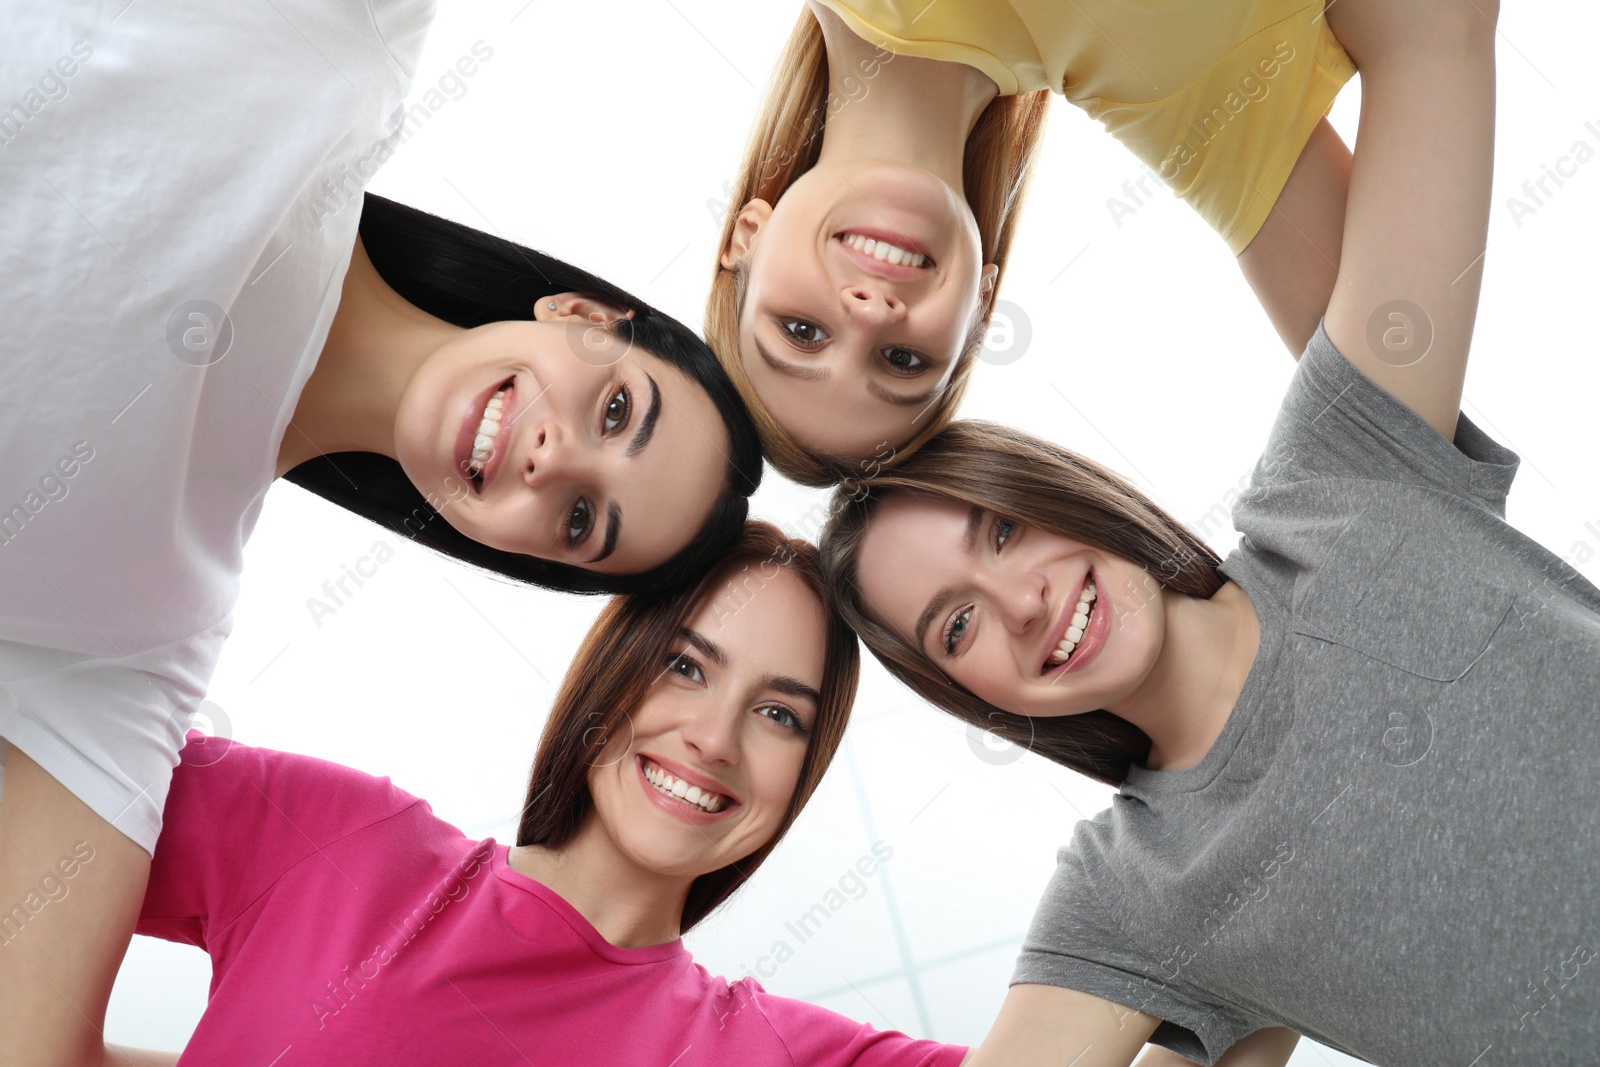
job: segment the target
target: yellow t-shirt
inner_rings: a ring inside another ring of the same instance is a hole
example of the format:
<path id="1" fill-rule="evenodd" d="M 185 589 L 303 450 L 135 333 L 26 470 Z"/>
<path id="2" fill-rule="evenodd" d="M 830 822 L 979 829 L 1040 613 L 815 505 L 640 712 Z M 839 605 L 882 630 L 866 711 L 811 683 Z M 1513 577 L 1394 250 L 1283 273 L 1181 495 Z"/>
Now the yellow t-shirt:
<path id="1" fill-rule="evenodd" d="M 894 53 L 967 64 L 987 74 L 1006 96 L 1049 87 L 1100 122 L 1216 229 L 1237 255 L 1263 225 L 1310 133 L 1356 68 L 1322 18 L 1323 0 L 1241 0 L 1220 4 L 1158 0 L 821 0 L 864 39 Z"/>

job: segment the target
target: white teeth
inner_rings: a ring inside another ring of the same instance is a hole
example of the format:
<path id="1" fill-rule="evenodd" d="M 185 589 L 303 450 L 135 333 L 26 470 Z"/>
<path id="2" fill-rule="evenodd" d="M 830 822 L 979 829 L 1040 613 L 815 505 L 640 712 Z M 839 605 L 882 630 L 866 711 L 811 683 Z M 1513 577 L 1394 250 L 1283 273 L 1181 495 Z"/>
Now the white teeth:
<path id="1" fill-rule="evenodd" d="M 645 776 L 652 786 L 662 793 L 682 799 L 708 812 L 714 813 L 722 809 L 728 798 L 719 794 L 703 790 L 684 781 L 666 772 L 651 762 L 644 765 Z"/>
<path id="2" fill-rule="evenodd" d="M 928 261 L 925 255 L 913 252 L 885 242 L 864 237 L 858 234 L 849 234 L 843 240 L 850 246 L 881 261 L 885 261 L 892 265 L 909 265 L 915 267 L 924 267 Z"/>
<path id="3" fill-rule="evenodd" d="M 1047 660 L 1046 669 L 1058 666 L 1066 662 L 1081 640 L 1087 629 L 1097 594 L 1093 582 L 1088 582 L 1081 596 L 1068 628 L 1057 648 Z"/>
<path id="4" fill-rule="evenodd" d="M 486 405 L 485 412 L 474 438 L 473 447 L 468 466 L 468 474 L 474 478 L 481 473 L 491 454 L 494 440 L 500 430 L 500 422 L 504 406 L 504 398 L 510 386 L 507 385 L 498 390 Z"/>

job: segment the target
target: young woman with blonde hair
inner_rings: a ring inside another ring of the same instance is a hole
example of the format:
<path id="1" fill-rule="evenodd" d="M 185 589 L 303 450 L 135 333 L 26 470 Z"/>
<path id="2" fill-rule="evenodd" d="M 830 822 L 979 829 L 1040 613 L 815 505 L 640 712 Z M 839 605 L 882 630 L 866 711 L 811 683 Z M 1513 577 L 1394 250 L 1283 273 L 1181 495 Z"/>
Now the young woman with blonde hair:
<path id="1" fill-rule="evenodd" d="M 1600 954 L 1600 933 L 1585 914 L 1600 868 L 1593 848 L 1600 789 L 1593 771 L 1600 678 L 1600 590 L 1553 553 L 1505 523 L 1506 498 L 1520 461 L 1459 410 L 1481 284 L 1493 161 L 1496 9 L 1477 0 L 1340 0 L 1327 16 L 1364 77 L 1339 285 L 1297 368 L 1235 521 L 1243 539 L 1225 561 L 1117 476 L 1052 444 L 990 424 L 952 426 L 905 464 L 853 489 L 824 540 L 824 558 L 842 611 L 888 669 L 938 706 L 1119 788 L 1108 810 L 1078 824 L 1033 919 L 1003 1011 L 972 1063 L 1123 1066 L 1147 1037 L 1206 1064 L 1251 1035 L 1289 1029 L 1376 1064 L 1588 1064 L 1600 1035 L 1600 991 L 1582 975 Z"/>
<path id="2" fill-rule="evenodd" d="M 967 0 L 810 0 L 782 53 L 732 189 L 705 316 L 705 334 L 751 409 L 769 460 L 788 477 L 815 487 L 870 473 L 913 452 L 952 418 L 969 379 L 1004 270 L 1052 91 L 1063 95 L 1103 123 L 1226 239 L 1289 346 L 1298 353 L 1314 329 L 1336 269 L 1349 154 L 1322 116 L 1354 68 L 1321 17 L 1323 0 L 1258 0 L 1214 6 L 1021 3 L 996 6 Z"/>

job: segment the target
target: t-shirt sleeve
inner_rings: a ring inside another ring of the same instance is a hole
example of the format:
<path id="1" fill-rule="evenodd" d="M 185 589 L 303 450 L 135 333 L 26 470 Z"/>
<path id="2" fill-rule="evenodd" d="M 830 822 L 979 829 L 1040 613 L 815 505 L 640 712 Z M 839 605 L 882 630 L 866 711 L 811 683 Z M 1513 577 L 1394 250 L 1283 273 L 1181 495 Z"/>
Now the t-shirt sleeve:
<path id="1" fill-rule="evenodd" d="M 748 977 L 740 983 L 754 1008 L 758 1010 L 787 1049 L 796 1067 L 958 1067 L 968 1051 L 967 1046 L 945 1045 L 929 1040 L 914 1039 L 897 1031 L 881 1031 L 812 1003 L 771 995 Z"/>
<path id="2" fill-rule="evenodd" d="M 248 746 L 190 731 L 174 776 L 136 932 L 209 949 L 211 939 L 235 920 L 288 870 L 343 838 L 421 802 L 384 779 L 314 758 Z"/>
<path id="3" fill-rule="evenodd" d="M 1012 977 L 1012 984 L 1044 984 L 1076 990 L 1164 1020 L 1149 1040 L 1196 1062 L 1209 1065 L 1238 1039 L 1264 1024 L 1218 1004 L 1206 1001 L 1187 985 L 1181 945 L 1163 960 L 1137 946 L 1125 935 L 1107 905 L 1107 892 L 1093 884 L 1079 853 L 1071 846 L 1059 850 L 1058 864 L 1036 911 Z"/>
<path id="4" fill-rule="evenodd" d="M 1251 489 L 1255 493 L 1295 481 L 1335 478 L 1390 482 L 1444 491 L 1504 518 L 1506 498 L 1520 462 L 1516 453 L 1493 440 L 1464 413 L 1460 414 L 1453 442 L 1445 439 L 1415 412 L 1361 372 L 1338 351 L 1320 322 L 1290 383 L 1266 447 L 1253 473 Z"/>

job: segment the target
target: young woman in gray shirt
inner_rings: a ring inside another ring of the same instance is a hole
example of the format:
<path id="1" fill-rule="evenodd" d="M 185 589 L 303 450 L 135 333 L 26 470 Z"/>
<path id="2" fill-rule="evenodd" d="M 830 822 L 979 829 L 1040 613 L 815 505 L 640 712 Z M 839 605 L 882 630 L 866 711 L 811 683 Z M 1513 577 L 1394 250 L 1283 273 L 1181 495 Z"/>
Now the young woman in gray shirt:
<path id="1" fill-rule="evenodd" d="M 997 1023 L 972 1064 L 1124 1065 L 1148 1039 L 1205 1063 L 1255 1042 L 1261 1063 L 1282 1063 L 1297 1032 L 1378 1064 L 1590 1063 L 1600 1027 L 1600 929 L 1588 915 L 1600 867 L 1593 840 L 1600 793 L 1590 754 L 1600 745 L 1600 589 L 1503 519 L 1518 459 L 1459 411 L 1487 232 L 1493 140 L 1495 5 L 1454 0 L 1383 6 L 1374 0 L 1341 0 L 1326 17 L 1362 73 L 1363 99 L 1338 277 L 1234 520 L 1243 539 L 1226 561 L 1115 474 L 1042 440 L 994 424 L 957 423 L 904 464 L 845 492 L 823 544 L 831 579 L 855 628 L 892 672 L 939 707 L 1119 788 L 1108 810 L 1078 826 L 1040 905 Z"/>

